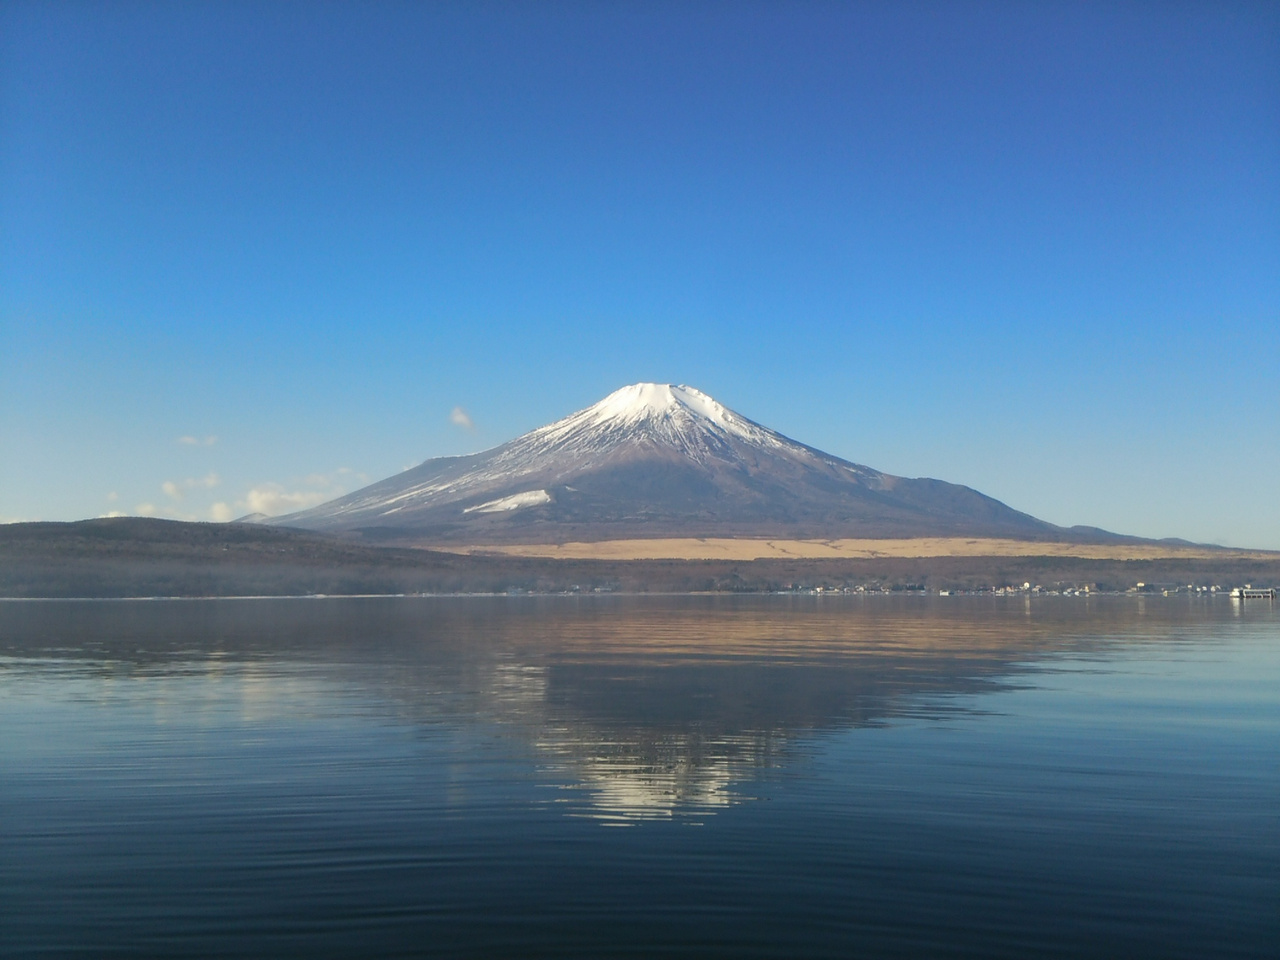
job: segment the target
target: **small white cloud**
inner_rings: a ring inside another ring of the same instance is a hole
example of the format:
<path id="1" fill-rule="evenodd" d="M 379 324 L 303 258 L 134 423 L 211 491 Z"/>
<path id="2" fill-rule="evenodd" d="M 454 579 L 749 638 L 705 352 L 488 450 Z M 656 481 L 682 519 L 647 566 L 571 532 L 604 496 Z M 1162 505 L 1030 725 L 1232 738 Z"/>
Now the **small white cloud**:
<path id="1" fill-rule="evenodd" d="M 115 490 L 107 494 L 106 498 L 108 502 L 115 502 L 119 500 L 118 494 Z"/>
<path id="2" fill-rule="evenodd" d="M 157 509 L 155 505 L 151 503 L 140 503 L 135 509 L 136 514 L 140 516 L 147 517 L 154 516 L 157 511 Z"/>
<path id="3" fill-rule="evenodd" d="M 109 518 L 122 517 L 127 515 L 120 511 L 116 510 L 111 510 L 104 514 L 101 514 L 100 517 L 105 518 Z"/>
<path id="4" fill-rule="evenodd" d="M 202 486 L 210 489 L 219 485 L 221 481 L 219 476 L 215 472 L 211 472 L 204 477 L 197 480 L 186 481 L 192 486 Z"/>
<path id="5" fill-rule="evenodd" d="M 299 479 L 291 480 L 288 486 L 274 482 L 262 483 L 249 490 L 243 499 L 236 500 L 233 507 L 247 513 L 261 513 L 272 516 L 309 508 L 342 495 L 349 489 L 348 479 L 353 473 L 352 469 L 343 467 L 328 473 L 314 473 Z"/>
<path id="6" fill-rule="evenodd" d="M 224 502 L 214 502 L 210 508 L 210 518 L 215 522 L 228 522 L 234 518 L 234 511 L 232 507 Z"/>
<path id="7" fill-rule="evenodd" d="M 264 484 L 249 491 L 245 499 L 249 512 L 266 514 L 271 516 L 308 508 L 322 503 L 336 495 L 332 492 L 314 490 L 288 491 L 279 484 Z"/>
<path id="8" fill-rule="evenodd" d="M 201 438 L 191 435 L 184 435 L 177 439 L 178 444 L 193 446 L 213 446 L 218 440 L 217 436 L 209 435 Z"/>
<path id="9" fill-rule="evenodd" d="M 460 406 L 455 406 L 450 415 L 451 422 L 460 427 L 468 431 L 474 431 L 475 427 L 472 419 L 466 410 Z"/>
<path id="10" fill-rule="evenodd" d="M 168 496 L 175 500 L 181 500 L 183 496 L 183 491 L 177 484 L 172 481 L 165 481 L 161 486 L 162 491 Z"/>

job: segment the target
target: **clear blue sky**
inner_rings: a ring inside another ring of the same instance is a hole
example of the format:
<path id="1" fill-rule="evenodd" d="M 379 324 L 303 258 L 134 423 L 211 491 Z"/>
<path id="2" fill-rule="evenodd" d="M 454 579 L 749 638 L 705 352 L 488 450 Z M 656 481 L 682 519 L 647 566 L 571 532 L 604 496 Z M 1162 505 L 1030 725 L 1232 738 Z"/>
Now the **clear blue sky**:
<path id="1" fill-rule="evenodd" d="M 789 436 L 883 471 L 963 482 L 1050 521 L 1248 546 L 1280 547 L 1280 3 L 1078 3 L 30 3 L 0 2 L 0 519 L 72 519 L 116 512 L 212 518 L 314 501 L 428 458 L 490 447 L 638 380 L 685 382 Z"/>

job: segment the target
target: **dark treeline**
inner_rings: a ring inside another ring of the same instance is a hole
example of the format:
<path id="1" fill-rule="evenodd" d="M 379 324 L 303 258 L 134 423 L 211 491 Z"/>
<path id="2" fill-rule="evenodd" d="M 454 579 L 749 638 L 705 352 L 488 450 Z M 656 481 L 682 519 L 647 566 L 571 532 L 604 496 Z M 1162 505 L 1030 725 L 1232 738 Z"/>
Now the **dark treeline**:
<path id="1" fill-rule="evenodd" d="M 1126 561 L 1023 557 L 662 561 L 592 561 L 456 555 L 425 550 L 382 548 L 301 531 L 238 524 L 203 524 L 131 518 L 73 522 L 0 525 L 0 597 L 79 597 L 538 592 L 593 591 L 650 592 L 758 592 L 810 588 L 927 589 L 977 589 L 1030 583 L 1048 588 L 1089 585 L 1100 591 L 1123 591 L 1140 582 L 1173 586 L 1280 582 L 1280 560 L 1160 560 Z"/>

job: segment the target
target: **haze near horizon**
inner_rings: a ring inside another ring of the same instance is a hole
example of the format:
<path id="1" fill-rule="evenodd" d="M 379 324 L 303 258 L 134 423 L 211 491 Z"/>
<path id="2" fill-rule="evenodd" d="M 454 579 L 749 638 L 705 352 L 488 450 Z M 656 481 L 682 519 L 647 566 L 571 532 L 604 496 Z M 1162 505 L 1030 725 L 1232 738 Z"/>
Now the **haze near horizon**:
<path id="1" fill-rule="evenodd" d="M 893 474 L 958 482 L 1057 525 L 1279 549 L 1280 390 L 1280 10 L 1269 4 L 577 4 L 6 4 L 0 9 L 0 521 L 138 514 L 205 520 L 305 509 L 431 458 L 489 449 L 638 381 L 685 383 L 796 441 Z"/>

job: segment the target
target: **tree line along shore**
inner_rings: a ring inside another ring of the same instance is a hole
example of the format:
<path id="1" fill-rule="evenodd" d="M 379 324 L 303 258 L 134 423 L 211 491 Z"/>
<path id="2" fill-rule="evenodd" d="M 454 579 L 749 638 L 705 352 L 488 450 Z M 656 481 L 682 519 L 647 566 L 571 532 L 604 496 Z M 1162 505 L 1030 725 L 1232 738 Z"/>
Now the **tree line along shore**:
<path id="1" fill-rule="evenodd" d="M 1224 551 L 1197 556 L 1127 559 L 1029 555 L 828 557 L 770 557 L 759 559 L 587 559 L 381 547 L 292 529 L 236 524 L 209 524 L 134 518 L 116 518 L 72 523 L 31 523 L 0 526 L 0 597 L 21 598 L 174 596 L 179 597 L 475 593 L 890 592 L 1162 592 L 1179 590 L 1197 592 L 1246 583 L 1280 583 L 1280 553 Z"/>

